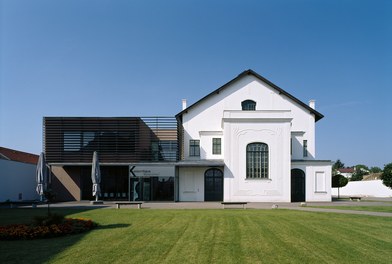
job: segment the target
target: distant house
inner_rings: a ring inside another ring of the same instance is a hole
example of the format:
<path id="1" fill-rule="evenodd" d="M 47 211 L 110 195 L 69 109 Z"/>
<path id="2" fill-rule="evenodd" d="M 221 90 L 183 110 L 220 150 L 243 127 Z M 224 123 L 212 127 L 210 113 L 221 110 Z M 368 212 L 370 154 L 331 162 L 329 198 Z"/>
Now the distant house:
<path id="1" fill-rule="evenodd" d="M 355 171 L 355 168 L 340 168 L 342 169 L 338 169 L 337 172 L 339 174 L 340 174 L 349 179 L 351 178 Z"/>
<path id="2" fill-rule="evenodd" d="M 36 170 L 36 166 L 39 156 L 34 154 L 24 152 L 6 148 L 0 146 L 0 201 L 4 201 L 9 200 L 13 201 L 22 200 L 33 200 L 39 197 L 35 191 L 36 183 L 35 178 Z"/>

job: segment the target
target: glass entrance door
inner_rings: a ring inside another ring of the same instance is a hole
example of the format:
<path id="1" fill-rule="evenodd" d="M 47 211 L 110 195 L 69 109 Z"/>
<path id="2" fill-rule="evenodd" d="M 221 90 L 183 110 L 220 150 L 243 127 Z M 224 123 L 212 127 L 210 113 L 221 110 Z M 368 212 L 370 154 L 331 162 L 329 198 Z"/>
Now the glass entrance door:
<path id="1" fill-rule="evenodd" d="M 133 201 L 174 201 L 174 177 L 130 177 L 130 200 Z"/>

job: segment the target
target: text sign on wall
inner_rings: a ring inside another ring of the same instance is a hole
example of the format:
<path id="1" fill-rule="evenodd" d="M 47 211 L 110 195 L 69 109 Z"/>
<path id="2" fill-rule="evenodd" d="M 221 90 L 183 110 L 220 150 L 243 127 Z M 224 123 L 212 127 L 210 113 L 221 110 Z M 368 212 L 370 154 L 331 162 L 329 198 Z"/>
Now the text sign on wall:
<path id="1" fill-rule="evenodd" d="M 129 177 L 174 177 L 175 175 L 175 170 L 174 166 L 157 166 L 133 165 L 129 165 Z"/>

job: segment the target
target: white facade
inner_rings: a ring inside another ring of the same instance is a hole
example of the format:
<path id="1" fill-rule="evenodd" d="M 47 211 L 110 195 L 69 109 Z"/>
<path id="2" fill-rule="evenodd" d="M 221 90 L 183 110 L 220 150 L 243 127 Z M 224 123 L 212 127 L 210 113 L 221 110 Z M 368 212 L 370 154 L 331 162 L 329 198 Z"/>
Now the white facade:
<path id="1" fill-rule="evenodd" d="M 294 197 L 291 173 L 291 169 L 300 169 L 304 174 L 304 184 L 304 201 L 331 201 L 331 161 L 316 161 L 315 132 L 315 122 L 323 116 L 313 109 L 314 105 L 314 100 L 311 108 L 256 73 L 250 70 L 241 74 L 236 78 L 196 103 L 187 108 L 176 116 L 182 121 L 183 135 L 183 161 L 194 162 L 194 166 L 179 167 L 179 181 L 178 200 L 183 201 L 201 201 L 208 200 L 206 190 L 208 182 L 205 178 L 205 174 L 208 169 L 214 168 L 223 171 L 223 183 L 222 196 L 220 200 L 229 201 L 264 202 L 281 202 L 300 201 Z M 249 177 L 247 167 L 247 145 L 254 143 L 261 143 L 268 146 L 268 165 L 263 169 L 267 171 L 267 177 L 253 178 Z M 242 103 L 247 100 L 251 100 L 256 103 L 255 110 L 242 110 Z M 220 139 L 219 153 L 213 153 L 213 139 Z M 194 152 L 195 146 L 191 147 L 191 141 L 199 141 L 200 149 L 200 154 Z M 208 161 L 220 160 L 222 164 L 221 168 L 212 162 L 209 166 Z M 199 161 L 206 165 L 200 167 Z M 212 180 L 214 185 L 219 183 Z"/>

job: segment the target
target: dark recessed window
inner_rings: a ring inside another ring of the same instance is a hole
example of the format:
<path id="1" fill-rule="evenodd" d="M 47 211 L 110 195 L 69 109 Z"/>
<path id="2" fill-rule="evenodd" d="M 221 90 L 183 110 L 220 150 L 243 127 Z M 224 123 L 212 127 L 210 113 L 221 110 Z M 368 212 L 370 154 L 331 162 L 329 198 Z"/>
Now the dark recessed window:
<path id="1" fill-rule="evenodd" d="M 256 102 L 252 100 L 246 100 L 241 103 L 242 106 L 242 110 L 251 111 L 257 110 L 256 109 Z"/>
<path id="2" fill-rule="evenodd" d="M 307 141 L 308 140 L 303 140 L 303 157 L 308 157 L 308 153 L 307 146 L 308 148 L 307 144 L 308 146 Z"/>
<path id="3" fill-rule="evenodd" d="M 268 178 L 269 164 L 269 154 L 268 145 L 264 143 L 252 143 L 247 145 L 246 160 L 247 164 L 247 168 L 246 178 L 253 179 Z"/>

